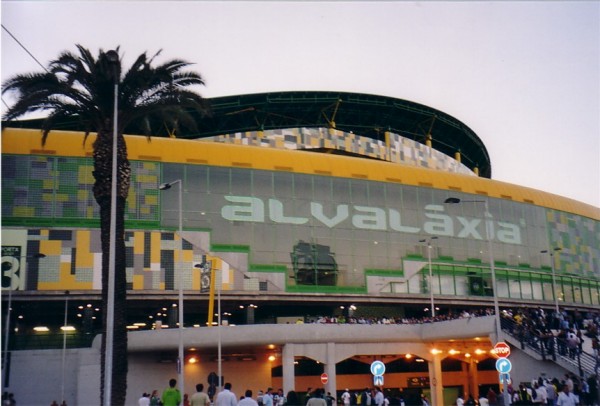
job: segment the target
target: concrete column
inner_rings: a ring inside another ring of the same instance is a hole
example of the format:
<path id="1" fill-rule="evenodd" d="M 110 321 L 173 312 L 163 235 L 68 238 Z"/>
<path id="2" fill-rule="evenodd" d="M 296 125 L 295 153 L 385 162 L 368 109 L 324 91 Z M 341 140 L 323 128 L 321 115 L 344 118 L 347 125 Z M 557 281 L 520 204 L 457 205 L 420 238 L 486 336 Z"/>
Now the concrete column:
<path id="1" fill-rule="evenodd" d="M 469 392 L 475 399 L 479 399 L 478 376 L 477 364 L 471 360 L 468 365 L 469 377 Z"/>
<path id="2" fill-rule="evenodd" d="M 428 362 L 429 375 L 430 383 L 431 397 L 430 401 L 431 405 L 439 405 L 443 404 L 443 387 L 442 370 L 441 363 L 442 359 L 439 354 L 433 354 L 433 360 Z"/>
<path id="3" fill-rule="evenodd" d="M 327 362 L 325 366 L 325 371 L 328 376 L 328 381 L 325 387 L 326 392 L 331 392 L 332 396 L 337 398 L 336 391 L 336 373 L 335 350 L 335 343 L 329 342 L 327 345 Z"/>
<path id="4" fill-rule="evenodd" d="M 294 344 L 284 344 L 282 351 L 282 374 L 283 386 L 284 394 L 286 394 L 291 390 L 296 390 L 295 385 L 294 360 Z"/>

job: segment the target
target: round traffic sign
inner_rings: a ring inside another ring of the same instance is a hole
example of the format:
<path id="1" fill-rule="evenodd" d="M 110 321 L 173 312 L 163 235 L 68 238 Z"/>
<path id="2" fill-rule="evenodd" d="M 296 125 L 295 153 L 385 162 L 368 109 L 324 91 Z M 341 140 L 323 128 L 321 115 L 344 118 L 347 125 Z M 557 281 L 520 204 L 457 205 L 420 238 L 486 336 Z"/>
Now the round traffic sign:
<path id="1" fill-rule="evenodd" d="M 320 379 L 321 377 L 321 383 L 323 384 L 327 384 L 328 380 L 328 376 L 327 373 L 322 373 Z"/>
<path id="2" fill-rule="evenodd" d="M 496 362 L 496 368 L 499 373 L 503 374 L 507 374 L 511 371 L 512 367 L 511 361 L 505 358 L 499 358 Z"/>
<path id="3" fill-rule="evenodd" d="M 370 369 L 371 373 L 376 376 L 385 374 L 385 364 L 381 361 L 378 360 L 371 363 Z"/>
<path id="4" fill-rule="evenodd" d="M 499 342 L 494 346 L 493 351 L 496 356 L 500 358 L 507 358 L 510 354 L 511 352 L 510 347 L 507 343 L 503 342 Z"/>

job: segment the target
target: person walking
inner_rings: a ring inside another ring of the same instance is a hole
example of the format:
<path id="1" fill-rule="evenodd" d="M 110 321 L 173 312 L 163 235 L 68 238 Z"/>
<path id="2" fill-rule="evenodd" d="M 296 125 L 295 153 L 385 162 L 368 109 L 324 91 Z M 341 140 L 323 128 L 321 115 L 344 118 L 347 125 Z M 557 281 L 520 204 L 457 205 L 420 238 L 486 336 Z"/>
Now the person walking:
<path id="1" fill-rule="evenodd" d="M 196 393 L 194 393 L 190 399 L 190 405 L 193 406 L 210 406 L 210 400 L 207 394 L 203 392 L 204 386 L 202 383 L 200 383 L 196 385 Z"/>
<path id="2" fill-rule="evenodd" d="M 217 395 L 215 402 L 215 406 L 237 406 L 238 401 L 236 395 L 231 391 L 232 385 L 231 383 L 227 382 L 224 386 L 222 391 Z"/>
<path id="3" fill-rule="evenodd" d="M 150 395 L 144 392 L 141 397 L 138 401 L 138 405 L 141 406 L 150 406 Z"/>
<path id="4" fill-rule="evenodd" d="M 558 406 L 577 406 L 578 402 L 576 397 L 569 389 L 569 387 L 566 383 L 563 387 L 563 391 L 559 393 L 556 404 Z"/>
<path id="5" fill-rule="evenodd" d="M 156 389 L 152 391 L 150 398 L 150 406 L 159 406 L 160 404 L 160 398 L 157 390 Z"/>
<path id="6" fill-rule="evenodd" d="M 272 394 L 273 389 L 270 387 L 269 386 L 263 396 L 263 406 L 274 406 L 273 397 L 273 392 Z"/>
<path id="7" fill-rule="evenodd" d="M 161 397 L 161 401 L 163 406 L 179 406 L 182 400 L 181 392 L 175 387 L 177 383 L 176 379 L 170 379 L 169 384 L 169 388 L 165 389 Z"/>
<path id="8" fill-rule="evenodd" d="M 351 396 L 348 388 L 347 387 L 343 393 L 342 392 L 341 398 L 343 405 L 344 406 L 350 406 Z"/>
<path id="9" fill-rule="evenodd" d="M 321 388 L 317 388 L 313 393 L 313 396 L 308 400 L 307 405 L 308 406 L 327 406 L 327 402 L 326 401 L 323 397 L 323 391 Z"/>
<path id="10" fill-rule="evenodd" d="M 238 402 L 238 406 L 258 406 L 258 402 L 252 398 L 253 394 L 252 390 L 248 389 L 245 391 L 245 395 L 243 399 L 242 399 Z"/>

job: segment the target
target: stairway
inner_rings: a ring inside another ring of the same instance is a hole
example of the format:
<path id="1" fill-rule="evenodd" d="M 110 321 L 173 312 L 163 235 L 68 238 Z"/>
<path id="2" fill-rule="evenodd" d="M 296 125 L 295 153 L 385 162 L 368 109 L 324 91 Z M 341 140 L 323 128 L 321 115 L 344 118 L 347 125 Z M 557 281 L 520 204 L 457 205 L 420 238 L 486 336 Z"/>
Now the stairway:
<path id="1" fill-rule="evenodd" d="M 586 377 L 598 373 L 600 365 L 600 363 L 592 353 L 586 351 L 588 346 L 584 346 L 583 351 L 570 354 L 565 340 L 557 337 L 557 331 L 552 331 L 553 335 L 543 336 L 536 330 L 528 329 L 517 323 L 512 319 L 507 317 L 502 317 L 501 322 L 502 333 L 499 338 L 519 348 L 530 356 L 538 360 L 549 360 L 554 362 L 566 370 L 581 377 Z"/>

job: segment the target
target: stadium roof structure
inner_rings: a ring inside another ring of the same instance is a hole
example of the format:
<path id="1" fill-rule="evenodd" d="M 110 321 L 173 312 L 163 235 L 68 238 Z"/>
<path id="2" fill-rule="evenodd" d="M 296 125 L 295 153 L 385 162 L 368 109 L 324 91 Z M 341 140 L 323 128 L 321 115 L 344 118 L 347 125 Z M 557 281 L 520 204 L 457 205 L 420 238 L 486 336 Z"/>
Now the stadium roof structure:
<path id="1" fill-rule="evenodd" d="M 457 152 L 461 152 L 461 162 L 471 169 L 478 168 L 481 176 L 491 178 L 491 165 L 488 153 L 482 141 L 468 126 L 451 116 L 433 108 L 409 101 L 390 97 L 364 94 L 327 91 L 292 91 L 229 96 L 209 99 L 213 112 L 212 116 L 200 120 L 199 137 L 238 132 L 300 127 L 330 127 L 375 139 L 384 140 L 386 130 L 423 143 L 431 135 L 433 148 L 450 156 Z"/>
<path id="2" fill-rule="evenodd" d="M 422 143 L 431 138 L 432 148 L 454 158 L 456 151 L 461 153 L 461 162 L 472 170 L 477 168 L 481 177 L 491 178 L 491 164 L 488 152 L 480 138 L 466 125 L 452 116 L 430 107 L 410 101 L 384 96 L 355 93 L 328 91 L 288 91 L 227 96 L 206 99 L 211 107 L 211 115 L 197 118 L 198 129 L 193 132 L 177 132 L 177 138 L 195 139 L 239 132 L 259 131 L 288 128 L 309 127 L 333 128 L 378 140 L 385 140 L 385 133 L 388 131 Z M 32 120 L 27 123 L 22 122 L 16 126 L 31 128 L 39 127 L 40 120 Z M 58 129 L 81 130 L 73 127 L 75 120 Z M 127 134 L 143 133 L 137 129 L 129 127 L 125 129 Z M 155 136 L 168 136 L 168 129 L 161 133 L 151 135 Z M 155 124 L 154 128 L 166 127 Z"/>

